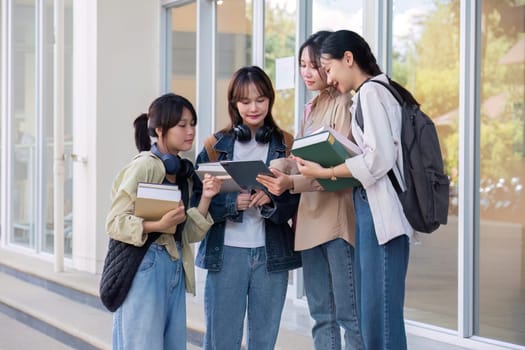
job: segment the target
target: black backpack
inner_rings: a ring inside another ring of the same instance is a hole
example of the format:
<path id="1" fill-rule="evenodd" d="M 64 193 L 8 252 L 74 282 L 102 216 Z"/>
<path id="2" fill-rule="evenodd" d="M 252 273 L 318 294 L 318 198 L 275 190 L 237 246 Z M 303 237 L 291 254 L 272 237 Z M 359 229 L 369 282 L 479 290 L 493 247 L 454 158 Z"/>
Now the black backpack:
<path id="1" fill-rule="evenodd" d="M 387 88 L 400 104 L 402 109 L 402 117 L 401 140 L 403 159 L 403 170 L 406 190 L 402 191 L 392 169 L 387 173 L 398 195 L 406 217 L 413 228 L 418 232 L 429 233 L 433 232 L 442 224 L 447 224 L 449 199 L 449 177 L 444 173 L 443 160 L 438 137 L 434 123 L 417 105 L 407 103 L 392 85 L 377 80 L 367 80 L 382 85 Z M 358 97 L 355 117 L 360 128 L 364 130 L 362 111 Z"/>

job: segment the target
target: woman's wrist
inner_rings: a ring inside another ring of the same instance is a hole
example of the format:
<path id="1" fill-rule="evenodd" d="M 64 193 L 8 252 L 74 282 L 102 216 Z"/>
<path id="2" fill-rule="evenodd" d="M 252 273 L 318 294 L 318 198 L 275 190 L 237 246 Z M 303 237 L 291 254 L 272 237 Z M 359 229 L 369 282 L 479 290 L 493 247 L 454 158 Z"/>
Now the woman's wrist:
<path id="1" fill-rule="evenodd" d="M 331 167 L 330 168 L 330 174 L 329 179 L 333 181 L 337 180 L 337 177 L 335 175 L 335 171 L 333 166 Z"/>
<path id="2" fill-rule="evenodd" d="M 320 178 L 327 179 L 332 179 L 334 175 L 334 169 L 333 167 L 329 167 L 327 168 L 323 168 Z"/>
<path id="3" fill-rule="evenodd" d="M 201 215 L 206 216 L 209 210 L 209 207 L 211 203 L 211 198 L 206 197 L 202 196 L 198 206 L 197 205 L 197 210 L 199 211 Z"/>

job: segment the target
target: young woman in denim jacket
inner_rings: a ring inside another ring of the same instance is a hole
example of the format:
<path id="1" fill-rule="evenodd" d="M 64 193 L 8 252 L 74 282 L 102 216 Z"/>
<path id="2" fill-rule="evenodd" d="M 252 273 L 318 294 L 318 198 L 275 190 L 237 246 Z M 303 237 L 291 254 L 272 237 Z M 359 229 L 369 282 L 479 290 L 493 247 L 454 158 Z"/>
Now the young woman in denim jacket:
<path id="1" fill-rule="evenodd" d="M 354 235 L 355 227 L 352 198 L 352 188 L 335 192 L 325 192 L 316 180 L 299 175 L 288 175 L 272 168 L 275 177 L 260 175 L 257 179 L 274 194 L 280 194 L 287 190 L 301 194 L 297 218 L 295 248 L 302 253 L 304 288 L 311 316 L 315 322 L 312 331 L 315 348 L 319 350 L 330 349 L 342 349 L 341 330 L 344 329 L 345 348 L 359 350 L 361 346 L 361 338 L 358 325 L 354 274 Z M 331 32 L 321 31 L 311 35 L 299 48 L 299 63 L 301 76 L 308 90 L 319 93 L 305 106 L 304 118 L 297 134 L 297 138 L 311 134 L 323 126 L 329 126 L 344 135 L 349 135 L 351 118 L 349 110 L 350 98 L 347 94 L 342 94 L 328 85 L 325 74 L 320 65 L 320 47 L 322 42 Z"/>
<path id="2" fill-rule="evenodd" d="M 194 108 L 188 100 L 181 96 L 169 93 L 157 98 L 151 105 L 147 115 L 141 115 L 135 121 L 135 141 L 140 153 L 118 173 L 112 188 L 112 204 L 106 220 L 106 232 L 111 238 L 136 246 L 145 245 L 149 235 L 177 225 L 175 232 L 161 234 L 149 247 L 139 266 L 125 300 L 115 312 L 113 318 L 113 349 L 146 349 L 157 350 L 168 349 L 181 350 L 186 349 L 186 310 L 185 291 L 195 294 L 195 284 L 193 255 L 190 243 L 200 241 L 213 223 L 208 211 L 211 199 L 220 189 L 220 180 L 207 174 L 202 184 L 194 172 L 191 162 L 178 156 L 179 152 L 191 149 L 193 143 L 197 118 Z M 158 221 L 145 220 L 134 215 L 134 209 L 138 182 L 161 183 L 176 185 L 181 189 L 182 202 L 179 207 L 168 212 Z M 191 186 L 193 182 L 203 196 L 194 208 L 188 208 Z M 150 136 L 157 140 L 151 145 Z"/>
<path id="3" fill-rule="evenodd" d="M 358 98 L 362 109 L 364 129 L 360 127 L 354 117 L 351 124 L 352 134 L 362 153 L 333 168 L 322 168 L 319 164 L 296 158 L 299 169 L 303 175 L 316 178 L 348 177 L 353 176 L 363 184 L 353 190 L 356 224 L 356 281 L 360 328 L 365 350 L 407 349 L 403 312 L 405 285 L 409 256 L 409 241 L 415 234 L 405 216 L 397 194 L 387 174 L 393 168 L 399 183 L 403 183 L 401 140 L 401 107 L 388 90 L 376 83 L 366 83 L 369 78 L 389 83 L 387 76 L 382 73 L 370 48 L 364 39 L 352 31 L 340 30 L 327 37 L 321 46 L 321 63 L 327 74 L 329 83 L 343 93 L 355 92 L 351 112 L 354 116 Z M 395 82 L 389 81 L 407 101 L 417 103 L 410 93 Z"/>
<path id="4" fill-rule="evenodd" d="M 247 348 L 254 350 L 274 350 L 288 283 L 288 271 L 301 265 L 300 255 L 293 248 L 294 236 L 288 222 L 296 212 L 299 196 L 286 193 L 277 197 L 264 190 L 253 190 L 247 192 L 221 193 L 213 198 L 210 208 L 214 223 L 200 246 L 196 260 L 198 266 L 208 270 L 205 288 L 206 331 L 204 349 L 211 350 L 233 350 L 241 348 L 244 318 L 247 312 Z M 262 160 L 268 164 L 273 159 L 285 157 L 286 151 L 283 133 L 273 120 L 272 111 L 275 95 L 270 79 L 260 67 L 242 67 L 234 73 L 228 88 L 228 107 L 231 125 L 213 135 L 214 151 L 218 153 L 218 160 Z M 204 148 L 197 157 L 197 164 L 208 162 L 210 157 Z"/>

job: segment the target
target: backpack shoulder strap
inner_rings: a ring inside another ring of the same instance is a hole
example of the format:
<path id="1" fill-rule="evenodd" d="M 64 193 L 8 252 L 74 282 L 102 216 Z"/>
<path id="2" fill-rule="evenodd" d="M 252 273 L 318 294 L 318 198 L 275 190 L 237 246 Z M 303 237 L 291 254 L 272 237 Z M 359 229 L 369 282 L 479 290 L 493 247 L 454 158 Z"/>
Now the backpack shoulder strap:
<path id="1" fill-rule="evenodd" d="M 383 81 L 371 79 L 367 79 L 361 86 L 369 82 L 373 82 L 381 85 L 385 88 L 391 93 L 401 106 L 403 106 L 403 99 L 401 95 L 399 93 L 391 84 L 383 82 Z M 358 126 L 362 129 L 360 130 L 364 130 L 364 126 L 361 106 L 360 103 L 360 97 L 358 94 L 355 116 Z M 390 82 L 390 78 L 388 78 L 389 80 Z"/>
<path id="2" fill-rule="evenodd" d="M 282 133 L 283 133 L 283 137 L 284 143 L 286 147 L 286 157 L 288 157 L 290 155 L 291 149 L 294 139 L 293 135 L 283 130 Z"/>
<path id="3" fill-rule="evenodd" d="M 362 111 L 360 103 L 360 95 L 358 95 L 357 98 L 357 103 L 356 107 L 355 114 L 356 121 L 359 127 L 362 131 L 364 130 L 364 126 L 363 121 Z"/>
<path id="4" fill-rule="evenodd" d="M 216 139 L 215 135 L 211 135 L 211 136 L 204 140 L 204 146 L 208 155 L 208 158 L 210 162 L 215 162 L 218 160 L 219 154 L 214 148 L 215 143 L 217 142 L 217 137 Z"/>
<path id="5" fill-rule="evenodd" d="M 383 86 L 388 90 L 389 90 L 392 95 L 393 95 L 400 105 L 403 105 L 403 99 L 401 95 L 399 93 L 391 84 L 385 83 L 383 81 L 375 80 L 370 79 L 369 81 L 374 82 Z M 388 78 L 389 80 L 390 82 L 390 78 Z"/>

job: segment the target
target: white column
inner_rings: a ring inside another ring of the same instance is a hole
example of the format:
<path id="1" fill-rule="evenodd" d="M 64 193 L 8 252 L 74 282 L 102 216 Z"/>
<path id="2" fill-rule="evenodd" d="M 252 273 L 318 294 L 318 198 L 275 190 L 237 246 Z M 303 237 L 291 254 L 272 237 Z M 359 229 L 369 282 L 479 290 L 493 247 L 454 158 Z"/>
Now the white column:
<path id="1" fill-rule="evenodd" d="M 260 67 L 264 69 L 265 61 L 265 47 L 264 43 L 265 37 L 264 33 L 265 17 L 265 1 L 261 0 L 254 0 L 253 3 L 253 16 L 252 14 L 253 22 L 252 47 L 252 64 Z"/>
<path id="2" fill-rule="evenodd" d="M 100 273 L 106 252 L 108 238 L 105 231 L 105 220 L 110 204 L 111 185 L 116 174 L 132 157 L 136 152 L 133 136 L 133 120 L 141 113 L 147 111 L 149 105 L 160 93 L 160 60 L 159 56 L 160 4 L 155 1 L 135 1 L 131 4 L 125 0 L 77 0 L 74 5 L 74 56 L 73 69 L 74 73 L 73 94 L 74 132 L 73 204 L 73 262 L 76 269 Z"/>
<path id="3" fill-rule="evenodd" d="M 72 254 L 74 267 L 80 270 L 95 272 L 97 259 L 95 246 L 99 235 L 97 231 L 96 203 L 96 158 L 89 140 L 96 138 L 95 128 L 97 121 L 97 39 L 97 1 L 76 1 L 73 7 L 73 25 L 74 29 L 73 44 L 73 148 L 72 152 L 73 168 L 73 249 Z"/>
<path id="4" fill-rule="evenodd" d="M 200 121 L 197 125 L 197 132 L 195 144 L 196 154 L 202 149 L 205 138 L 213 133 L 215 129 L 216 83 L 215 79 L 216 75 L 215 67 L 216 61 L 216 50 L 215 46 L 216 30 L 216 3 L 208 0 L 198 0 L 197 5 L 196 48 L 196 58 L 197 62 L 196 67 L 196 111 Z"/>
<path id="5" fill-rule="evenodd" d="M 377 62 L 383 72 L 390 73 L 389 57 L 391 52 L 392 18 L 392 0 L 368 0 L 363 2 L 363 37 L 368 43 L 377 60 Z"/>
<path id="6" fill-rule="evenodd" d="M 296 22 L 296 36 L 295 51 L 296 55 L 295 62 L 297 62 L 300 47 L 312 33 L 312 18 L 313 14 L 312 9 L 312 0 L 296 0 L 297 7 Z M 307 91 L 301 77 L 298 65 L 295 63 L 295 101 L 294 124 L 294 129 L 296 133 L 298 131 L 303 113 L 304 106 L 307 101 Z"/>
<path id="7" fill-rule="evenodd" d="M 378 37 L 378 12 L 379 2 L 384 0 L 368 0 L 363 2 L 363 37 L 368 43 L 371 49 L 376 56 L 379 48 Z"/>

